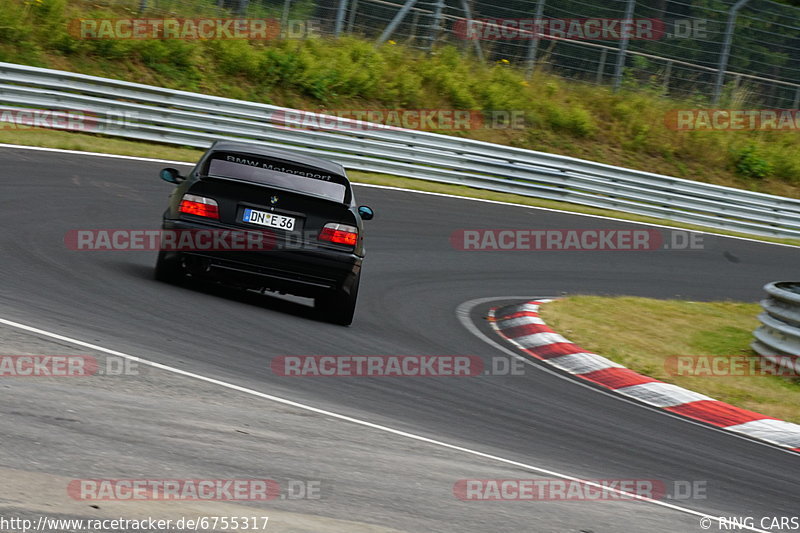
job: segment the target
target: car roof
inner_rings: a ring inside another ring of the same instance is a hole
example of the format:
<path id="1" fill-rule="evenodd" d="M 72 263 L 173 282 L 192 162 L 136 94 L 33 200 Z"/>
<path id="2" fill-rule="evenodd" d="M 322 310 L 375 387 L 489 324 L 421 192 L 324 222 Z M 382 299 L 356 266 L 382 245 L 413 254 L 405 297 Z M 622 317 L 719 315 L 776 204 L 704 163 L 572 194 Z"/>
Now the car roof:
<path id="1" fill-rule="evenodd" d="M 247 154 L 258 155 L 278 159 L 284 161 L 297 163 L 306 166 L 326 171 L 346 178 L 345 168 L 338 163 L 315 157 L 301 154 L 288 150 L 269 148 L 255 143 L 224 141 L 215 141 L 210 148 L 209 152 L 215 151 L 242 152 Z"/>

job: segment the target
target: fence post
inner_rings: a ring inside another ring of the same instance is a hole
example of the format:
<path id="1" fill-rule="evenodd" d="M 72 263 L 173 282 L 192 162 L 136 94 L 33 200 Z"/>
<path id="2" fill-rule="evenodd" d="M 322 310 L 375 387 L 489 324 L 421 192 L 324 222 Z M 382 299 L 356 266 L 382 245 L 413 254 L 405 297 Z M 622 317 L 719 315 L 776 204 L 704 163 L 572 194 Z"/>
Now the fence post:
<path id="1" fill-rule="evenodd" d="M 613 84 L 613 88 L 615 91 L 620 88 L 624 69 L 629 39 L 628 31 L 627 31 L 622 34 L 618 51 L 618 55 L 616 64 Z M 624 20 L 627 21 L 631 21 L 634 13 L 635 0 L 628 0 L 627 2 Z"/>
<path id="2" fill-rule="evenodd" d="M 669 85 L 673 63 L 672 61 L 667 61 L 663 84 L 664 86 L 665 92 L 668 93 L 669 91 Z"/>
<path id="3" fill-rule="evenodd" d="M 345 16 L 347 9 L 348 0 L 339 0 L 335 23 L 334 35 L 337 39 L 342 32 Z"/>
<path id="4" fill-rule="evenodd" d="M 432 49 L 438 33 L 440 26 L 443 13 L 444 5 L 444 0 L 437 0 L 434 9 L 433 20 L 429 37 L 428 52 Z"/>
<path id="5" fill-rule="evenodd" d="M 530 36 L 531 40 L 528 48 L 527 61 L 526 77 L 530 77 L 534 71 L 540 36 L 541 20 L 543 16 L 545 4 L 545 0 L 538 0 L 537 2 L 533 25 L 534 29 L 533 34 Z"/>
<path id="6" fill-rule="evenodd" d="M 291 0 L 285 0 L 282 13 L 280 25 L 280 29 L 282 33 L 286 31 L 288 24 L 289 16 L 290 14 Z"/>
<path id="7" fill-rule="evenodd" d="M 469 31 L 470 23 L 473 19 L 472 18 L 471 9 L 469 5 L 469 0 L 462 0 L 462 7 L 465 14 L 466 22 L 465 30 L 467 38 L 469 38 Z M 482 61 L 484 58 L 482 49 L 480 43 L 480 39 L 476 38 L 474 41 L 474 45 L 478 59 Z"/>
<path id="8" fill-rule="evenodd" d="M 382 33 L 376 42 L 379 45 L 384 43 L 389 38 L 416 3 L 417 0 L 407 0 L 405 3 Z"/>
<path id="9" fill-rule="evenodd" d="M 602 82 L 605 69 L 605 65 L 608 51 L 608 49 L 604 47 L 601 51 L 598 68 L 596 76 L 596 84 L 600 85 Z"/>
<path id="10" fill-rule="evenodd" d="M 419 16 L 420 11 L 415 9 L 412 16 L 411 27 L 407 41 L 409 43 L 413 44 L 416 40 L 416 34 L 419 20 Z"/>
<path id="11" fill-rule="evenodd" d="M 350 9 L 347 25 L 347 29 L 346 30 L 348 34 L 352 34 L 354 30 L 354 25 L 358 7 L 359 0 L 354 0 Z"/>
<path id="12" fill-rule="evenodd" d="M 720 59 L 718 67 L 716 80 L 713 93 L 712 104 L 718 103 L 724 82 L 725 73 L 727 68 L 736 19 L 738 12 L 749 0 L 738 0 L 731 8 L 729 12 Z"/>

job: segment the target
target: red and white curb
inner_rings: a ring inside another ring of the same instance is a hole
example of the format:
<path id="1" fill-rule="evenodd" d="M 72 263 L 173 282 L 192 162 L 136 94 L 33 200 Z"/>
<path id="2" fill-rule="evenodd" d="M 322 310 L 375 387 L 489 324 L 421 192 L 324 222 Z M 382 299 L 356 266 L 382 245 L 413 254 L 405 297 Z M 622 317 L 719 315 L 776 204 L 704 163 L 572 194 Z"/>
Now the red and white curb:
<path id="1" fill-rule="evenodd" d="M 733 406 L 698 393 L 639 374 L 599 355 L 585 351 L 549 328 L 539 316 L 539 305 L 552 301 L 544 299 L 490 310 L 490 319 L 493 329 L 525 353 L 550 365 L 644 403 L 725 429 L 800 452 L 800 425 L 784 421 Z"/>

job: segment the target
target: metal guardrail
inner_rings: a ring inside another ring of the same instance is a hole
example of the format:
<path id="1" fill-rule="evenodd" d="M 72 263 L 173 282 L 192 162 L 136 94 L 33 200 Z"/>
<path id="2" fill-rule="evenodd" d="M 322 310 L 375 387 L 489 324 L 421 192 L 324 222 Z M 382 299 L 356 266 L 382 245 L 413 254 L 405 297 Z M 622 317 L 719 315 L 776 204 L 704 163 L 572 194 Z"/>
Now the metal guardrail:
<path id="1" fill-rule="evenodd" d="M 760 355 L 770 360 L 778 366 L 790 372 L 786 375 L 792 375 L 800 365 L 800 282 L 772 282 L 763 287 L 769 296 L 759 303 L 765 311 L 757 316 L 762 325 L 754 331 L 755 340 L 751 343 L 751 347 Z"/>
<path id="2" fill-rule="evenodd" d="M 0 112 L 34 108 L 84 111 L 96 117 L 96 131 L 106 135 L 203 148 L 216 139 L 243 140 L 334 160 L 351 169 L 382 173 L 572 203 L 746 233 L 800 239 L 800 200 L 752 192 L 618 167 L 562 156 L 444 135 L 372 124 L 366 129 L 363 122 L 333 117 L 339 126 L 305 128 L 297 110 L 55 70 L 0 62 Z"/>

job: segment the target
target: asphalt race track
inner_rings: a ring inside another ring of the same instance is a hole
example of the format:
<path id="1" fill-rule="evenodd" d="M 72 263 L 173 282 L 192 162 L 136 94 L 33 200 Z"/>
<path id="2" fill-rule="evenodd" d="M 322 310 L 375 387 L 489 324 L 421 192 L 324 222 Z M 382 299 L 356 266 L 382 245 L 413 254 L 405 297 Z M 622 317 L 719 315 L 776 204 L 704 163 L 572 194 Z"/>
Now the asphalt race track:
<path id="1" fill-rule="evenodd" d="M 466 330 L 455 312 L 462 303 L 481 298 L 499 298 L 473 306 L 469 317 L 483 331 L 490 332 L 482 319 L 490 306 L 512 301 L 508 296 L 533 297 L 575 293 L 622 294 L 664 298 L 758 300 L 765 282 L 797 278 L 800 249 L 705 235 L 703 250 L 621 252 L 467 252 L 454 249 L 449 240 L 455 230 L 478 228 L 561 229 L 619 229 L 635 225 L 611 220 L 364 186 L 355 187 L 359 203 L 373 206 L 377 218 L 366 223 L 368 251 L 354 325 L 348 329 L 318 321 L 303 302 L 251 294 L 230 294 L 210 287 L 165 285 L 151 279 L 155 252 L 120 251 L 82 252 L 66 249 L 63 236 L 71 229 L 157 229 L 171 186 L 157 178 L 163 163 L 0 147 L 3 282 L 0 286 L 0 318 L 23 324 L 306 405 L 561 474 L 588 479 L 638 479 L 703 482 L 707 497 L 665 502 L 681 509 L 642 502 L 463 502 L 453 495 L 453 485 L 461 479 L 553 478 L 543 473 L 283 404 L 155 368 L 143 367 L 139 376 L 0 380 L 0 466 L 4 483 L 0 493 L 0 516 L 115 517 L 169 517 L 203 514 L 269 515 L 273 532 L 439 532 L 572 531 L 577 532 L 700 531 L 699 518 L 684 510 L 727 516 L 771 517 L 796 515 L 800 456 L 728 434 L 610 396 L 532 365 L 521 375 L 460 378 L 285 378 L 270 371 L 270 360 L 283 355 L 477 355 L 487 360 L 504 354 Z M 143 478 L 320 480 L 322 498 L 251 503 L 141 502 L 88 502 L 71 499 L 65 490 L 70 479 Z M 0 323 L 1 354 L 106 354 Z"/>

